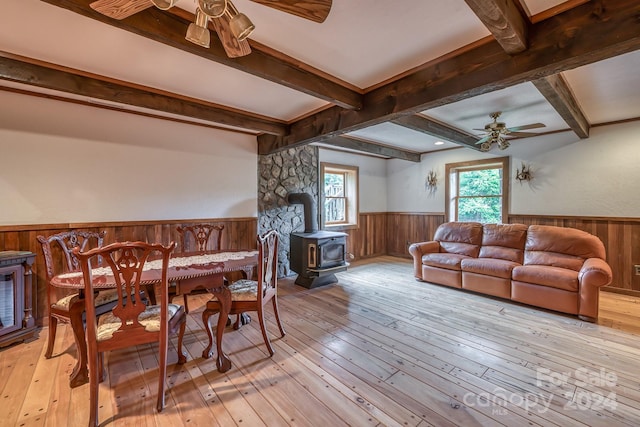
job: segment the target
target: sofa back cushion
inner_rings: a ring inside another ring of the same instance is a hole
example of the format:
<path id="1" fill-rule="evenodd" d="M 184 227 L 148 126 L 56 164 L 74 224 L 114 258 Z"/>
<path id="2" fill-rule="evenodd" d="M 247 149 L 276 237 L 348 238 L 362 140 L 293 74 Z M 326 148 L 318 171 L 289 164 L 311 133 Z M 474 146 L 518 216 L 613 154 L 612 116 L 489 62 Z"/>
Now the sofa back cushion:
<path id="1" fill-rule="evenodd" d="M 522 264 L 523 262 L 525 245 L 527 237 L 527 226 L 523 224 L 484 224 L 483 229 L 482 245 L 479 252 L 479 257 L 486 258 L 502 259 Z"/>
<path id="2" fill-rule="evenodd" d="M 602 241 L 597 237 L 584 231 L 572 228 L 537 225 L 532 225 L 528 228 L 524 264 L 537 265 L 547 265 L 579 271 L 587 258 L 597 258 L 606 259 L 606 253 Z"/>
<path id="3" fill-rule="evenodd" d="M 482 224 L 474 222 L 449 222 L 440 225 L 436 230 L 433 238 L 440 243 L 440 252 L 454 253 L 474 257 L 478 256 L 480 246 L 482 242 Z"/>

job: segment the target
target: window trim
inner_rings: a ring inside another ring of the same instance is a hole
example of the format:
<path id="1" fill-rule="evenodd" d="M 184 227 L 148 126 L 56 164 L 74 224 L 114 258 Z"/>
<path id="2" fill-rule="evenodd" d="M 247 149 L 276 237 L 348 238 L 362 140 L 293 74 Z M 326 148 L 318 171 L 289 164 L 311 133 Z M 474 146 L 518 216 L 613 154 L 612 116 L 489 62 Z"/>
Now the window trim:
<path id="1" fill-rule="evenodd" d="M 457 198 L 452 201 L 452 185 L 457 185 L 457 173 L 460 171 L 466 171 L 488 169 L 492 166 L 496 166 L 498 168 L 502 168 L 502 209 L 501 211 L 502 223 L 508 223 L 510 184 L 510 156 L 500 157 L 466 162 L 450 163 L 445 165 L 445 174 L 446 178 L 445 189 L 445 219 L 448 221 L 457 221 Z M 453 205 L 455 205 L 455 212 L 451 212 Z"/>
<path id="2" fill-rule="evenodd" d="M 320 167 L 320 183 L 321 205 L 320 211 L 322 223 L 322 228 L 336 230 L 357 229 L 359 225 L 359 166 L 345 165 L 326 162 L 321 162 Z M 326 172 L 344 174 L 345 178 L 345 186 L 344 190 L 346 222 L 334 223 L 326 223 L 324 177 Z M 353 191 L 355 195 L 350 195 Z"/>

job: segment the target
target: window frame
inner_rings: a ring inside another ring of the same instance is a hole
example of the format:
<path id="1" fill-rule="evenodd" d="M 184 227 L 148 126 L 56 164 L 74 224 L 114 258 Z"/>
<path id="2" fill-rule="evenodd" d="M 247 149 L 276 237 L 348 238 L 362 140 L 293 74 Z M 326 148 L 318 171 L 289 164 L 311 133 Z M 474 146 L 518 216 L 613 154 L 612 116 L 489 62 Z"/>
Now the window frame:
<path id="1" fill-rule="evenodd" d="M 473 161 L 445 164 L 445 171 L 446 180 L 445 187 L 445 217 L 447 221 L 458 221 L 458 211 L 459 173 L 476 170 L 497 169 L 502 169 L 502 194 L 499 196 L 502 198 L 501 219 L 502 224 L 508 222 L 509 199 L 510 189 L 509 185 L 510 179 L 510 158 L 506 156 L 495 158 Z M 491 197 L 496 197 L 496 195 L 491 195 Z"/>
<path id="2" fill-rule="evenodd" d="M 320 210 L 322 222 L 322 228 L 326 228 L 334 230 L 339 230 L 359 228 L 359 183 L 358 185 L 359 170 L 358 166 L 346 165 L 325 162 L 321 162 L 320 167 L 320 180 L 321 208 Z M 344 174 L 344 196 L 335 198 L 345 198 L 345 216 L 346 221 L 340 222 L 326 222 L 326 216 L 325 203 L 327 198 L 324 187 L 325 177 L 325 173 L 340 174 Z"/>

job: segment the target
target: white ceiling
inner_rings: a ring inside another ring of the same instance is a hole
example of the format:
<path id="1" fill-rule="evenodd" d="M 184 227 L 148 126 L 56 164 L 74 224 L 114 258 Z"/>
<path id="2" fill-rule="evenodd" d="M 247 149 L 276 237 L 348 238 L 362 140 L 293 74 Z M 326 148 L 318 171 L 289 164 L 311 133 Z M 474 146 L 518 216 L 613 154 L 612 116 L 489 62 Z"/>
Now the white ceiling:
<path id="1" fill-rule="evenodd" d="M 0 51 L 26 57 L 215 103 L 285 122 L 289 122 L 329 105 L 326 101 L 162 44 L 38 0 L 2 0 L 0 19 Z M 330 14 L 324 23 L 316 23 L 245 0 L 233 0 L 237 8 L 251 18 L 257 27 L 251 39 L 318 69 L 361 91 L 490 35 L 488 30 L 463 0 L 406 0 L 391 2 L 384 0 L 334 0 Z M 640 118 L 640 50 L 562 73 L 591 125 Z M 570 129 L 567 124 L 530 82 L 425 111 L 421 114 L 467 133 L 478 135 L 493 111 L 502 111 L 501 120 L 511 127 L 537 122 L 545 123 L 545 127 L 530 132 L 545 133 Z M 459 146 L 450 142 L 436 146 L 437 138 L 390 123 L 385 123 L 354 132 L 349 136 L 421 153 Z M 564 2 L 555 0 L 523 0 L 524 10 L 531 16 L 562 6 Z M 0 87 L 17 87 L 35 92 L 51 92 L 33 87 L 0 80 Z M 178 7 L 194 12 L 196 0 L 180 0 Z M 61 97 L 74 98 L 69 94 L 58 93 Z M 122 108 L 136 110 L 128 105 Z"/>

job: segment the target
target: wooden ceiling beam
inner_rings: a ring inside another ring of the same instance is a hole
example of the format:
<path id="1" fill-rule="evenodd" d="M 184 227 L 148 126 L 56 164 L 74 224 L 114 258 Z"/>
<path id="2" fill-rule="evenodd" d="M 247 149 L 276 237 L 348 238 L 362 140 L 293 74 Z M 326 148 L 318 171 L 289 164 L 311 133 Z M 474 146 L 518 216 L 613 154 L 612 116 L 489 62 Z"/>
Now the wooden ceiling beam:
<path id="1" fill-rule="evenodd" d="M 147 90 L 142 87 L 129 86 L 114 80 L 102 80 L 96 77 L 80 74 L 75 74 L 69 69 L 62 70 L 48 67 L 41 63 L 37 63 L 10 57 L 6 54 L 0 54 L 0 79 L 92 98 L 104 100 L 116 103 L 146 108 L 157 111 L 195 118 L 230 126 L 243 128 L 265 133 L 281 135 L 285 133 L 287 128 L 285 124 L 212 104 L 204 104 L 176 95 Z"/>
<path id="2" fill-rule="evenodd" d="M 148 8 L 122 20 L 112 19 L 93 10 L 88 5 L 94 0 L 40 0 L 42 1 L 77 13 L 115 27 L 128 31 L 155 41 L 239 70 L 324 100 L 346 109 L 360 109 L 364 103 L 362 94 L 308 70 L 312 67 L 301 67 L 299 61 L 289 60 L 274 56 L 254 48 L 250 55 L 234 58 L 229 58 L 218 38 L 214 35 L 211 39 L 211 45 L 209 49 L 198 46 L 186 40 L 184 36 L 190 22 L 181 16 L 164 12 L 154 7 Z"/>
<path id="3" fill-rule="evenodd" d="M 522 52 L 527 49 L 527 41 L 528 23 L 512 0 L 464 0 L 467 4 L 493 35 L 497 41 L 508 54 L 514 55 Z"/>
<path id="4" fill-rule="evenodd" d="M 343 148 L 355 150 L 380 156 L 393 158 L 416 162 L 420 162 L 422 156 L 418 153 L 399 149 L 358 139 L 342 136 L 338 136 L 322 142 L 325 144 Z"/>
<path id="5" fill-rule="evenodd" d="M 263 135 L 258 137 L 260 154 L 264 154 L 293 146 L 322 141 L 343 134 L 454 102 L 540 78 L 640 49 L 640 35 L 637 18 L 640 14 L 640 3 L 636 0 L 608 0 L 605 8 L 602 1 L 591 1 L 537 23 L 531 27 L 529 49 L 515 56 L 508 55 L 497 42 L 489 42 L 459 54 L 425 66 L 410 74 L 366 93 L 364 97 L 364 109 L 356 111 L 333 107 L 304 118 L 290 125 L 290 133 L 282 137 Z"/>
<path id="6" fill-rule="evenodd" d="M 544 77 L 533 81 L 533 83 L 540 92 L 554 108 L 576 134 L 580 138 L 584 139 L 589 137 L 590 125 L 571 89 L 564 78 L 561 74 Z"/>
<path id="7" fill-rule="evenodd" d="M 391 121 L 392 123 L 439 138 L 480 151 L 479 146 L 475 144 L 479 138 L 460 131 L 454 128 L 421 115 L 411 115 L 397 118 Z"/>

